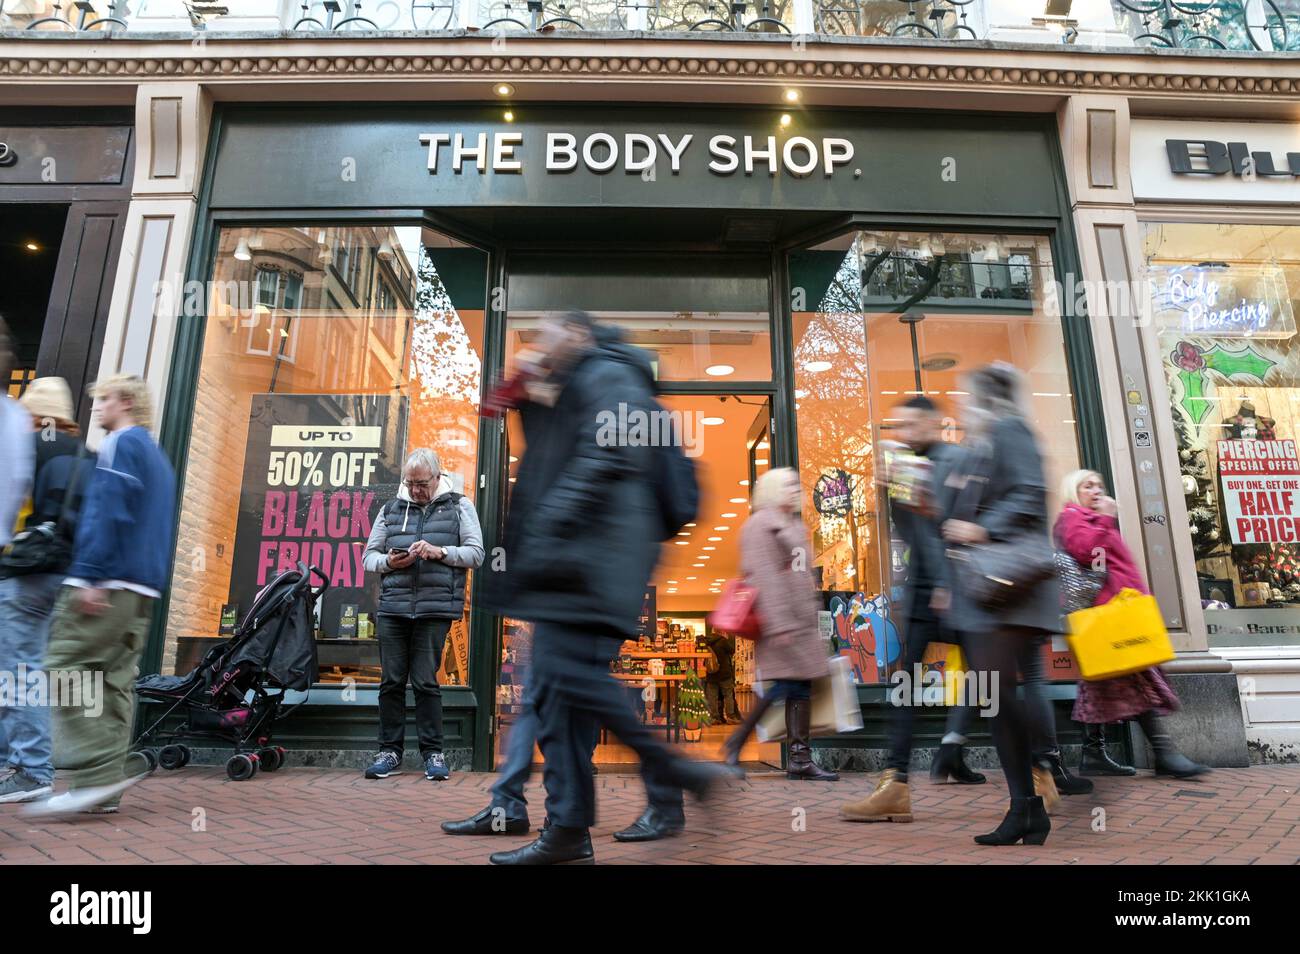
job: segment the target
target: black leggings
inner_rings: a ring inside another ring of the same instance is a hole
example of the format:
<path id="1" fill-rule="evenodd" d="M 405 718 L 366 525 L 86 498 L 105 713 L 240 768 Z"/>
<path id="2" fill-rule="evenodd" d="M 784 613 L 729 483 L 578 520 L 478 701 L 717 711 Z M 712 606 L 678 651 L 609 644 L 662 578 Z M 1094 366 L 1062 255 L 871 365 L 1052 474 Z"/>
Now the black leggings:
<path id="1" fill-rule="evenodd" d="M 1009 627 L 998 631 L 969 633 L 966 641 L 971 665 L 983 685 L 987 685 L 996 715 L 992 717 L 991 731 L 1012 798 L 1025 798 L 1034 796 L 1031 752 L 1033 729 L 1026 706 L 1017 693 L 1018 676 L 1021 671 L 1029 671 L 1033 653 L 1038 653 L 1042 634 L 1039 630 L 1020 627 Z"/>

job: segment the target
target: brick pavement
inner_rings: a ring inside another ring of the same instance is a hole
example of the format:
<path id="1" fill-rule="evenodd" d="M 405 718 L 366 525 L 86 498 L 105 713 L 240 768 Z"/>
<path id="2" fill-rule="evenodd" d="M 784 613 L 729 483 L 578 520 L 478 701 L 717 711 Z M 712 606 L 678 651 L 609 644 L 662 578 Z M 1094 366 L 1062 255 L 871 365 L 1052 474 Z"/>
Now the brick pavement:
<path id="1" fill-rule="evenodd" d="M 856 825 L 837 820 L 837 805 L 866 791 L 874 776 L 850 775 L 838 783 L 788 782 L 782 775 L 753 777 L 724 791 L 711 817 L 688 803 L 689 832 L 684 837 L 650 845 L 619 845 L 608 836 L 641 812 L 643 795 L 636 775 L 599 775 L 600 820 L 593 834 L 599 862 L 635 864 L 860 864 L 1297 864 L 1300 857 L 1300 764 L 1218 770 L 1201 782 L 1162 780 L 1145 773 L 1134 779 L 1101 779 L 1094 795 L 1064 799 L 1045 848 L 987 849 L 973 845 L 972 835 L 994 828 L 1005 806 L 1006 789 L 995 772 L 985 787 L 937 786 L 918 775 L 913 786 L 914 824 Z M 465 817 L 486 804 L 490 775 L 461 773 L 437 785 L 414 773 L 372 782 L 353 771 L 293 768 L 240 783 L 228 782 L 221 768 L 194 766 L 174 773 L 157 772 L 130 791 L 118 816 L 83 816 L 71 822 L 27 821 L 16 806 L 0 806 L 0 863 L 250 864 L 255 863 L 483 863 L 491 849 L 525 843 L 517 839 L 452 838 L 439 831 L 438 820 Z M 540 816 L 541 786 L 529 788 L 536 821 Z M 1094 830 L 1095 810 L 1104 809 L 1104 830 Z M 193 831 L 196 817 L 206 822 L 206 831 Z"/>

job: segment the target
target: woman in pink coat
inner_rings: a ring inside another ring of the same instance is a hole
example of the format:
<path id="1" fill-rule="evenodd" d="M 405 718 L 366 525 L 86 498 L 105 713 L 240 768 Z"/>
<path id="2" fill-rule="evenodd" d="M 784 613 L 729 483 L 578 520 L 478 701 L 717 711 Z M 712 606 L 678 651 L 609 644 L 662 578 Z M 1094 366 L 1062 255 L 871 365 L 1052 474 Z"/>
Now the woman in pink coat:
<path id="1" fill-rule="evenodd" d="M 768 682 L 765 693 L 723 747 L 727 761 L 736 765 L 743 744 L 765 711 L 776 701 L 784 700 L 788 740 L 788 778 L 836 781 L 839 775 L 823 770 L 811 760 L 810 736 L 812 680 L 829 675 L 828 648 L 818 629 L 819 594 L 812 575 L 811 542 L 809 533 L 799 516 L 802 492 L 797 472 L 790 468 L 775 468 L 760 476 L 753 487 L 752 514 L 740 532 L 741 569 L 747 583 L 756 590 L 755 608 L 762 621 L 762 635 L 756 645 L 756 664 L 759 677 Z"/>
<path id="2" fill-rule="evenodd" d="M 1082 775 L 1135 775 L 1135 769 L 1114 762 L 1105 751 L 1104 724 L 1135 718 L 1147 737 L 1154 752 L 1156 774 L 1188 779 L 1210 770 L 1186 758 L 1175 747 L 1160 718 L 1179 708 L 1178 698 L 1157 665 L 1137 672 L 1104 680 L 1080 682 L 1072 718 L 1084 724 L 1086 737 L 1080 769 Z M 1127 587 L 1148 595 L 1149 591 L 1119 530 L 1116 501 L 1108 495 L 1101 477 L 1095 471 L 1079 470 L 1065 477 L 1060 491 L 1064 505 L 1055 528 L 1056 544 L 1071 555 L 1083 568 L 1104 567 L 1104 582 L 1092 605 L 1103 605 Z"/>

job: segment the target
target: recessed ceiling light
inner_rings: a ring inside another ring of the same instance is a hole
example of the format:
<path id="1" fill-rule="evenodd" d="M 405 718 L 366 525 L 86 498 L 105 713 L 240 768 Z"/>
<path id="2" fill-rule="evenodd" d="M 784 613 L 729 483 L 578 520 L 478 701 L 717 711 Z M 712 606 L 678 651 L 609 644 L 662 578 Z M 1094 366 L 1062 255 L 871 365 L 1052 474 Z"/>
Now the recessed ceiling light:
<path id="1" fill-rule="evenodd" d="M 717 364 L 709 367 L 705 369 L 705 373 L 711 376 L 727 376 L 733 374 L 735 370 L 734 366 L 723 364 Z"/>
<path id="2" fill-rule="evenodd" d="M 676 584 L 679 582 L 676 580 L 667 580 L 666 583 L 671 584 Z"/>
<path id="3" fill-rule="evenodd" d="M 514 122 L 515 116 L 512 110 L 506 110 L 503 114 L 503 118 L 505 122 L 510 123 Z"/>
<path id="4" fill-rule="evenodd" d="M 688 523 L 684 524 L 685 527 L 695 527 L 697 523 L 693 522 Z"/>
<path id="5" fill-rule="evenodd" d="M 24 246 L 28 251 L 35 252 L 40 251 L 40 247 L 37 243 L 33 242 L 27 242 Z"/>
<path id="6" fill-rule="evenodd" d="M 717 548 L 713 546 L 706 546 L 701 548 L 704 551 L 716 551 Z"/>
<path id="7" fill-rule="evenodd" d="M 725 423 L 725 418 L 715 416 L 707 417 L 701 419 L 701 424 L 712 426 L 720 425 Z"/>
<path id="8" fill-rule="evenodd" d="M 723 518 L 732 519 L 730 518 L 735 518 L 739 515 L 734 512 L 726 512 L 719 515 Z"/>
<path id="9" fill-rule="evenodd" d="M 674 541 L 675 545 L 684 546 L 689 545 L 689 541 L 683 540 L 677 540 L 679 541 Z"/>
<path id="10" fill-rule="evenodd" d="M 747 487 L 750 485 L 750 481 L 747 479 L 738 481 L 738 485 Z"/>
<path id="11" fill-rule="evenodd" d="M 693 576 L 687 576 L 686 579 L 688 581 L 693 581 L 697 579 L 697 577 Z"/>
<path id="12" fill-rule="evenodd" d="M 509 458 L 509 462 L 512 463 L 517 463 L 519 459 L 515 456 L 510 456 Z"/>
<path id="13" fill-rule="evenodd" d="M 710 555 L 701 555 L 696 558 L 699 560 L 706 561 L 710 559 Z"/>
<path id="14" fill-rule="evenodd" d="M 804 370 L 810 373 L 819 373 L 828 370 L 833 366 L 830 361 L 820 360 L 818 361 L 811 361 L 804 364 Z"/>
<path id="15" fill-rule="evenodd" d="M 704 563 L 695 563 L 692 567 L 698 568 L 702 568 L 706 566 L 706 564 Z"/>
<path id="16" fill-rule="evenodd" d="M 680 531 L 677 536 L 689 537 L 691 534 L 687 531 Z"/>
<path id="17" fill-rule="evenodd" d="M 731 527 L 724 525 L 722 526 L 718 526 L 714 527 L 714 530 L 719 532 L 724 531 L 728 531 Z"/>
<path id="18" fill-rule="evenodd" d="M 741 504 L 748 503 L 747 498 L 730 498 L 728 502 L 736 504 Z"/>
<path id="19" fill-rule="evenodd" d="M 800 100 L 800 92 L 795 89 L 786 89 L 784 93 L 784 98 L 786 102 L 795 103 Z"/>
<path id="20" fill-rule="evenodd" d="M 781 114 L 779 122 L 782 127 L 788 127 L 792 123 L 792 119 L 791 114 L 785 113 Z"/>
<path id="21" fill-rule="evenodd" d="M 762 458 L 756 458 L 754 462 L 756 466 L 761 466 L 766 465 L 769 463 L 768 459 Z"/>
<path id="22" fill-rule="evenodd" d="M 494 92 L 497 96 L 506 97 L 513 95 L 515 91 L 514 87 L 510 84 L 506 83 L 499 83 L 494 86 Z"/>
<path id="23" fill-rule="evenodd" d="M 707 539 L 711 542 L 721 542 L 723 539 L 723 537 L 717 536 L 712 536 Z"/>

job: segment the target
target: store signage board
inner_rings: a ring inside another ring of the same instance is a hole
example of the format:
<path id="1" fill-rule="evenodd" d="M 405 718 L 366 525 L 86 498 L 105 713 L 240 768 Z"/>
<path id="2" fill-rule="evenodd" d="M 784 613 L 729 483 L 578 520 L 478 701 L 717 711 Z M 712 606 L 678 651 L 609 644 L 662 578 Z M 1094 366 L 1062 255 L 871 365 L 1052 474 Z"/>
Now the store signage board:
<path id="1" fill-rule="evenodd" d="M 211 199 L 213 208 L 347 207 L 351 208 L 568 207 L 788 209 L 825 211 L 874 210 L 959 214 L 1059 215 L 1055 142 L 1049 125 L 1032 117 L 1003 117 L 993 124 L 981 117 L 871 111 L 790 110 L 791 122 L 782 126 L 780 110 L 747 108 L 710 111 L 640 105 L 516 107 L 514 122 L 505 122 L 502 108 L 479 106 L 416 106 L 395 104 L 364 107 L 228 108 L 222 122 Z"/>
<path id="2" fill-rule="evenodd" d="M 1300 463 L 1295 440 L 1219 440 L 1217 444 L 1218 468 L 1231 539 L 1234 544 L 1300 543 Z"/>
<path id="3" fill-rule="evenodd" d="M 1237 122 L 1216 123 L 1175 120 L 1133 119 L 1131 130 L 1131 174 L 1135 200 L 1210 203 L 1300 203 L 1300 124 Z"/>
<path id="4" fill-rule="evenodd" d="M 1291 338 L 1296 332 L 1294 311 L 1284 270 L 1276 264 L 1252 266 L 1230 266 L 1206 263 L 1197 265 L 1151 266 L 1147 272 L 1151 286 L 1154 316 L 1161 330 L 1205 337 L 1254 338 Z"/>
<path id="5" fill-rule="evenodd" d="M 116 185 L 123 182 L 132 131 L 131 127 L 93 126 L 0 126 L 0 185 Z"/>

